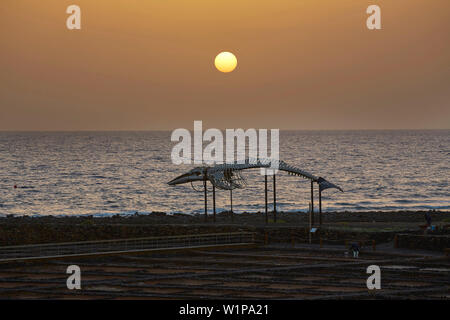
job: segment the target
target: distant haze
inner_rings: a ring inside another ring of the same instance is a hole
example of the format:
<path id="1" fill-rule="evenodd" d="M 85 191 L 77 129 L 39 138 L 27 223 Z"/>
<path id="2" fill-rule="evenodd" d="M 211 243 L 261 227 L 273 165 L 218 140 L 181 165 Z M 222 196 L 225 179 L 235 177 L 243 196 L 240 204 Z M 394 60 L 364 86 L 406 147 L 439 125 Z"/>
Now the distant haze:
<path id="1" fill-rule="evenodd" d="M 0 0 L 0 130 L 164 130 L 182 127 L 192 129 L 194 120 L 203 120 L 204 127 L 233 128 L 329 129 L 417 129 L 450 128 L 450 0 L 278 0 L 145 0 Z M 214 58 L 220 51 L 231 51 L 238 59 L 238 69 L 228 74 L 220 73 L 214 66 Z M 377 3 L 382 9 L 382 30 L 371 31 L 366 28 L 366 7 Z M 82 8 L 82 29 L 69 31 L 66 27 L 66 7 L 73 3 Z"/>

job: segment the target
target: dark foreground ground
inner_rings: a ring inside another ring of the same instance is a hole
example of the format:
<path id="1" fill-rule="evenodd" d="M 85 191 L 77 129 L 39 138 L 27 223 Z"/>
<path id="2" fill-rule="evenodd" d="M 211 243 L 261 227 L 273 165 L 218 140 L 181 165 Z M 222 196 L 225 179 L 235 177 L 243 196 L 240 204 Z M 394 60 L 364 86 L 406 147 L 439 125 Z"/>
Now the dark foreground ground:
<path id="1" fill-rule="evenodd" d="M 166 253 L 83 258 L 71 258 L 38 262 L 0 264 L 0 299 L 450 299 L 450 261 L 441 254 L 403 250 L 394 250 L 388 247 L 380 248 L 375 252 L 365 249 L 357 260 L 344 254 L 346 250 L 343 246 L 326 246 L 322 247 L 299 244 L 274 244 L 255 248 L 200 250 Z M 66 267 L 74 264 L 81 268 L 81 290 L 69 290 L 66 286 Z M 381 269 L 381 290 L 368 290 L 366 284 L 369 275 L 365 271 L 369 265 L 378 265 Z"/>
<path id="2" fill-rule="evenodd" d="M 162 253 L 126 254 L 108 256 L 78 257 L 37 261 L 0 263 L 0 299 L 244 299 L 450 299 L 450 261 L 444 250 L 450 247 L 449 238 L 450 212 L 430 212 L 437 231 L 424 233 L 424 212 L 364 212 L 358 213 L 327 213 L 323 215 L 323 226 L 309 239 L 308 215 L 304 213 L 278 213 L 276 224 L 271 213 L 266 226 L 264 214 L 218 214 L 214 223 L 211 214 L 206 222 L 203 215 L 167 215 L 160 213 L 151 215 L 117 216 L 105 218 L 83 217 L 14 217 L 0 218 L 0 247 L 14 245 L 163 236 L 247 231 L 254 232 L 256 243 L 255 247 L 228 249 L 201 249 Z M 80 266 L 82 274 L 82 290 L 68 290 L 66 268 L 74 264 Z M 366 284 L 368 276 L 366 270 L 369 265 L 378 265 L 381 269 L 381 290 L 368 290 Z M 362 247 L 361 256 L 355 259 L 346 254 L 349 242 L 358 242 Z"/>

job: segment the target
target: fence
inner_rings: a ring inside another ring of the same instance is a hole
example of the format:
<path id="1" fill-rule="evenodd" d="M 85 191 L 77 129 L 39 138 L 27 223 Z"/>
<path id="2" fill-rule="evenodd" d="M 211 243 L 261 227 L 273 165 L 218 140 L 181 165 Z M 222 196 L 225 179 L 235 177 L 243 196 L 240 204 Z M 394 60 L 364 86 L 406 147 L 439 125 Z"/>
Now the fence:
<path id="1" fill-rule="evenodd" d="M 234 232 L 230 233 L 221 233 L 159 237 L 151 237 L 127 239 L 122 239 L 95 241 L 75 242 L 57 243 L 15 246 L 0 247 L 0 262 L 50 258 L 69 256 L 75 256 L 94 255 L 131 252 L 147 251 L 183 248 L 196 248 L 227 245 L 238 245 L 253 244 L 255 241 L 254 233 L 248 232 Z"/>

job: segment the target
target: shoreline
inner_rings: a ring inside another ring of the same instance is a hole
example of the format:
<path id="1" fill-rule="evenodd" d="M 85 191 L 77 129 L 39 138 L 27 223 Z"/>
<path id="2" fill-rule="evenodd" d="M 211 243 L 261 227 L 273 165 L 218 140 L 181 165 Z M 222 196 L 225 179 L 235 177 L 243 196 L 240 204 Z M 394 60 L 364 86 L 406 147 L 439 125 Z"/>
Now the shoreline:
<path id="1" fill-rule="evenodd" d="M 148 211 L 128 211 L 130 212 L 114 213 L 99 213 L 93 214 L 89 213 L 81 214 L 31 214 L 33 215 L 0 213 L 0 219 L 9 218 L 46 218 L 50 217 L 59 218 L 81 218 L 85 217 L 94 218 L 129 217 L 138 216 L 190 216 L 195 217 L 200 216 L 204 216 L 204 212 L 190 212 L 192 213 L 180 212 Z M 371 210 L 351 211 L 347 210 L 339 211 L 323 211 L 322 215 L 336 215 L 373 214 L 423 214 L 427 213 L 436 214 L 450 214 L 450 210 L 442 209 L 419 209 L 415 210 L 403 209 L 397 209 L 393 210 Z M 291 211 L 277 211 L 277 214 L 283 214 L 304 215 L 308 214 L 308 211 L 300 210 L 297 211 L 293 210 Z M 264 215 L 264 212 L 260 211 L 251 212 L 247 211 L 241 212 L 233 212 L 235 216 L 246 215 Z M 219 215 L 230 215 L 230 210 L 223 210 L 215 214 Z M 209 208 L 208 211 L 208 216 L 212 216 L 213 214 Z M 314 214 L 319 215 L 318 209 L 315 209 Z M 268 211 L 269 215 L 273 215 L 273 211 Z"/>

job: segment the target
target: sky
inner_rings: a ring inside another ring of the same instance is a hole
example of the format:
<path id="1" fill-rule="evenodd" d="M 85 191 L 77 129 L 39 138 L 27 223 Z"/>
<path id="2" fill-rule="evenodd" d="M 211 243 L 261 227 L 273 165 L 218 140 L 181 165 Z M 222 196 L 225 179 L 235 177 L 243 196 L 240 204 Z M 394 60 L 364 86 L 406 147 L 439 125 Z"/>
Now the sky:
<path id="1" fill-rule="evenodd" d="M 0 130 L 171 130 L 177 128 L 193 129 L 193 120 L 203 120 L 203 128 L 269 128 L 308 130 L 385 129 L 450 129 L 450 0 L 236 0 L 0 0 Z M 214 66 L 214 56 L 223 51 L 233 52 L 238 60 L 238 67 L 232 73 L 220 73 Z M 73 3 L 81 7 L 81 30 L 67 30 L 66 25 L 66 8 Z M 366 8 L 373 4 L 380 5 L 382 30 L 368 30 L 366 26 Z"/>

